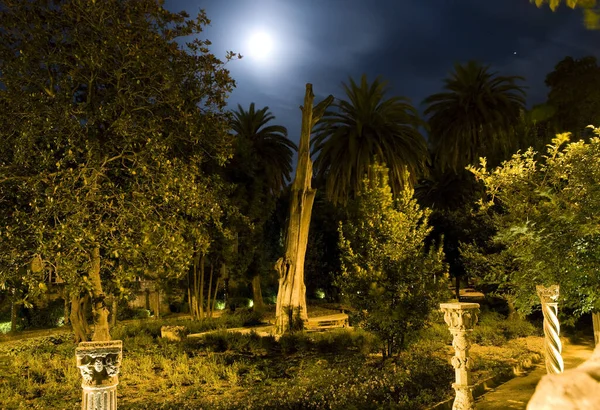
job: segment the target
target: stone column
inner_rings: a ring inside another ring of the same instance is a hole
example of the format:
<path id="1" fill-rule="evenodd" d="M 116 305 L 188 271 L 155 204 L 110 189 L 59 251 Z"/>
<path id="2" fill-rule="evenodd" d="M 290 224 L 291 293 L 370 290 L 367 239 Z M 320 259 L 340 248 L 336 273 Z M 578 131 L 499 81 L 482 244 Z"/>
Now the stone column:
<path id="1" fill-rule="evenodd" d="M 544 319 L 543 324 L 545 339 L 544 343 L 545 351 L 545 363 L 548 374 L 558 374 L 564 372 L 564 366 L 561 354 L 562 346 L 559 336 L 560 326 L 557 315 L 558 305 L 557 301 L 559 297 L 559 285 L 553 285 L 549 287 L 536 286 L 537 292 L 542 304 L 542 310 Z"/>
<path id="2" fill-rule="evenodd" d="M 116 341 L 92 342 L 84 342 L 80 343 L 76 350 L 77 366 L 80 370 L 83 379 L 82 386 L 83 391 L 82 400 L 82 410 L 117 410 L 117 395 L 118 375 L 122 359 L 122 340 L 114 340 Z"/>
<path id="3" fill-rule="evenodd" d="M 471 345 L 470 334 L 478 320 L 479 304 L 475 303 L 443 303 L 439 305 L 444 315 L 444 319 L 453 337 L 452 344 L 455 350 L 455 355 L 452 359 L 452 364 L 455 369 L 455 383 L 453 384 L 456 394 L 452 409 L 455 410 L 475 410 L 475 404 L 472 392 L 473 386 L 470 373 L 471 363 L 469 356 L 469 349 Z"/>

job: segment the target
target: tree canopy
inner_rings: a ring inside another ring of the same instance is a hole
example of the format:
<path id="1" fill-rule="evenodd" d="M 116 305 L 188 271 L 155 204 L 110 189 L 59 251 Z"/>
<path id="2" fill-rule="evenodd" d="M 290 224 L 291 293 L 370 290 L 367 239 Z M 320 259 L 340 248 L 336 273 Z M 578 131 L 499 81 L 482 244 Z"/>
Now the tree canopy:
<path id="1" fill-rule="evenodd" d="M 336 203 L 343 203 L 355 196 L 359 189 L 363 177 L 375 157 L 389 165 L 390 173 L 390 184 L 394 193 L 399 193 L 405 184 L 413 185 L 424 172 L 427 155 L 427 144 L 417 128 L 421 123 L 416 110 L 405 97 L 385 97 L 388 91 L 387 84 L 379 78 L 370 83 L 364 74 L 358 84 L 351 78 L 348 84 L 343 84 L 347 99 L 335 100 L 331 110 L 326 111 L 315 131 L 315 137 L 313 141 L 313 153 L 317 155 L 315 162 L 316 178 L 325 182 L 325 189 L 328 198 Z M 404 173 L 407 168 L 410 174 Z"/>
<path id="2" fill-rule="evenodd" d="M 91 291 L 97 321 L 107 314 L 100 279 L 118 283 L 140 276 L 160 277 L 181 275 L 188 269 L 193 249 L 209 247 L 208 225 L 218 226 L 222 209 L 221 182 L 202 171 L 207 162 L 223 163 L 231 154 L 227 115 L 223 111 L 227 96 L 234 84 L 222 62 L 208 51 L 209 41 L 201 39 L 203 27 L 210 22 L 202 11 L 192 20 L 185 12 L 173 13 L 154 0 L 93 2 L 81 0 L 54 2 L 36 0 L 27 2 L 7 1 L 0 11 L 0 124 L 0 220 L 3 227 L 0 256 L 0 282 L 16 275 L 35 258 L 65 280 L 72 294 Z M 104 338 L 109 337 L 104 321 L 96 326 Z M 78 339 L 87 337 L 76 330 Z M 179 45 L 180 38 L 190 39 Z"/>
<path id="3" fill-rule="evenodd" d="M 488 170 L 484 159 L 479 167 L 472 167 L 471 171 L 485 184 L 488 197 L 480 202 L 482 210 L 492 211 L 492 220 L 497 232 L 494 242 L 503 248 L 503 252 L 514 265 L 514 270 L 502 272 L 496 279 L 502 287 L 508 285 L 518 307 L 527 312 L 537 301 L 535 294 L 535 285 L 560 284 L 562 306 L 573 308 L 576 315 L 600 309 L 600 272 L 598 268 L 600 260 L 600 226 L 598 217 L 600 204 L 600 138 L 594 137 L 588 142 L 581 141 L 569 143 L 569 133 L 557 135 L 546 154 L 540 161 L 532 149 L 517 154 L 494 170 Z M 600 130 L 594 129 L 597 136 Z"/>
<path id="4" fill-rule="evenodd" d="M 358 196 L 350 204 L 350 218 L 340 228 L 341 273 L 338 284 L 352 306 L 358 310 L 359 325 L 377 333 L 385 344 L 384 355 L 390 355 L 403 346 L 405 340 L 414 332 L 423 327 L 430 312 L 437 307 L 443 292 L 447 288 L 446 267 L 443 261 L 443 248 L 434 245 L 427 249 L 425 241 L 432 228 L 428 225 L 429 210 L 420 208 L 413 196 L 413 190 L 407 185 L 394 200 L 388 181 L 388 170 L 384 165 L 375 164 L 370 167 L 369 176 L 365 178 Z"/>

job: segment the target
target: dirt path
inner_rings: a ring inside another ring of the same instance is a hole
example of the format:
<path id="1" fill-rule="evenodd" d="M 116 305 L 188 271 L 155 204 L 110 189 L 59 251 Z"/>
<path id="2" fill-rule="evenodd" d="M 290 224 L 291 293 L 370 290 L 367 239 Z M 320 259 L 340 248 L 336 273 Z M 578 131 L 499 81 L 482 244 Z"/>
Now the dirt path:
<path id="1" fill-rule="evenodd" d="M 546 373 L 544 362 L 538 364 L 534 370 L 524 376 L 517 377 L 501 385 L 480 397 L 477 401 L 477 410 L 495 410 L 518 409 L 526 409 L 527 403 L 533 394 L 536 386 L 539 381 Z M 563 358 L 565 365 L 565 370 L 577 367 L 591 356 L 593 349 L 593 343 L 585 344 L 569 344 L 564 347 L 563 352 Z"/>

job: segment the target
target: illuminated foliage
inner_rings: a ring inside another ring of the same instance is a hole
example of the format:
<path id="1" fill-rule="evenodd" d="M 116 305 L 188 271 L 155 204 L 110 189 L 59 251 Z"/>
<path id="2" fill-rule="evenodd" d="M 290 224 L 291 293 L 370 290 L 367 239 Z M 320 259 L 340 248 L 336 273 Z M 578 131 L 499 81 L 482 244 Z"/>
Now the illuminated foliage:
<path id="1" fill-rule="evenodd" d="M 405 339 L 425 325 L 425 321 L 432 309 L 436 308 L 447 286 L 446 273 L 442 248 L 434 245 L 427 249 L 424 243 L 431 230 L 428 224 L 429 210 L 420 208 L 413 196 L 413 190 L 406 186 L 394 200 L 389 184 L 386 167 L 376 164 L 369 168 L 369 177 L 365 179 L 359 196 L 349 204 L 349 221 L 340 226 L 340 240 L 342 272 L 338 282 L 341 290 L 358 313 L 359 326 L 375 332 L 385 344 L 384 353 L 390 355 L 403 346 Z"/>
<path id="2" fill-rule="evenodd" d="M 600 29 L 600 13 L 597 0 L 530 0 L 531 2 L 536 4 L 537 7 L 541 7 L 545 4 L 548 4 L 552 11 L 555 11 L 561 3 L 565 3 L 569 7 L 573 9 L 577 7 L 583 9 L 584 23 L 585 26 L 590 29 Z"/>
<path id="3" fill-rule="evenodd" d="M 481 167 L 470 167 L 477 178 L 485 184 L 488 197 L 479 203 L 483 211 L 490 211 L 493 223 L 498 232 L 494 242 L 503 247 L 505 255 L 514 263 L 514 269 L 497 277 L 498 282 L 511 286 L 517 306 L 527 312 L 536 302 L 535 285 L 560 284 L 562 305 L 574 308 L 576 315 L 600 309 L 600 219 L 600 138 L 594 137 L 588 142 L 581 141 L 569 143 L 569 133 L 558 135 L 548 147 L 547 154 L 540 161 L 532 149 L 517 154 L 494 170 L 487 170 L 485 159 L 481 163 Z"/>
<path id="4" fill-rule="evenodd" d="M 209 226 L 219 226 L 224 203 L 219 180 L 202 171 L 208 162 L 222 163 L 231 155 L 228 118 L 223 111 L 226 97 L 234 85 L 222 62 L 208 51 L 209 42 L 201 39 L 202 27 L 210 22 L 202 11 L 195 20 L 184 13 L 172 13 L 153 0 L 129 1 L 5 1 L 0 11 L 0 124 L 0 234 L 0 282 L 16 277 L 35 255 L 41 255 L 45 269 L 51 269 L 65 281 L 72 296 L 91 291 L 96 314 L 106 311 L 99 278 L 117 293 L 138 276 L 155 278 L 176 277 L 186 272 L 193 252 L 210 247 Z M 183 37 L 190 39 L 188 43 L 177 43 Z"/>

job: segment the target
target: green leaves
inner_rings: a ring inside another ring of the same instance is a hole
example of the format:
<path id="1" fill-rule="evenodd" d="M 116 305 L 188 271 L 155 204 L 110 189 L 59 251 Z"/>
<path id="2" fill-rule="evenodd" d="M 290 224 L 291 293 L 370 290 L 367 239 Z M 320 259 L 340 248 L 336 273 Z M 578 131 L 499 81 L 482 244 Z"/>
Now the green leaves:
<path id="1" fill-rule="evenodd" d="M 518 305 L 526 312 L 535 302 L 535 285 L 560 284 L 562 305 L 571 307 L 581 313 L 600 308 L 598 304 L 590 304 L 591 300 L 597 301 L 600 287 L 600 271 L 597 266 L 600 261 L 600 220 L 598 216 L 600 209 L 600 138 L 594 137 L 587 143 L 583 141 L 568 143 L 570 134 L 558 134 L 541 161 L 534 160 L 537 154 L 531 150 L 513 157 L 491 172 L 483 168 L 470 168 L 476 177 L 485 184 L 489 202 L 482 202 L 483 210 L 492 211 L 492 221 L 498 232 L 494 240 L 503 250 L 503 256 L 515 263 L 507 278 L 497 277 L 498 283 L 506 289 L 512 287 Z"/>
<path id="2" fill-rule="evenodd" d="M 435 245 L 426 248 L 425 241 L 431 230 L 428 224 L 429 210 L 420 208 L 413 196 L 413 190 L 407 187 L 401 192 L 397 200 L 393 200 L 388 180 L 388 168 L 377 163 L 369 168 L 369 177 L 365 179 L 358 198 L 349 204 L 350 219 L 340 227 L 340 239 L 342 274 L 338 284 L 353 306 L 359 310 L 363 326 L 376 332 L 392 349 L 398 347 L 403 337 L 422 327 L 429 313 L 438 303 L 446 284 L 446 267 L 443 261 L 443 249 Z"/>

